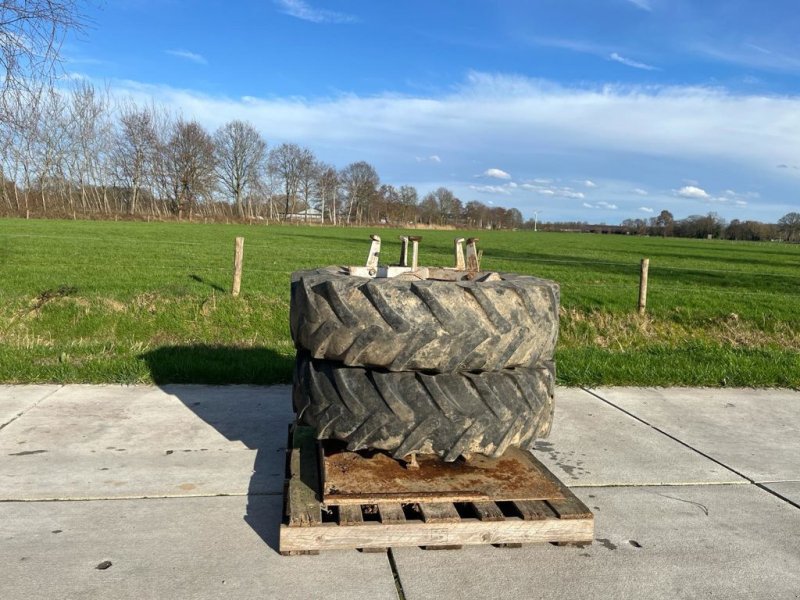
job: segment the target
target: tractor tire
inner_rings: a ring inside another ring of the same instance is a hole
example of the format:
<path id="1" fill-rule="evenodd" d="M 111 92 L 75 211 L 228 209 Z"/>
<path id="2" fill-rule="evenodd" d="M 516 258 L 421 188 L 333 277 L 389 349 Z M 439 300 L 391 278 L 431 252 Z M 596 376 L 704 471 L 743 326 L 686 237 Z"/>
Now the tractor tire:
<path id="1" fill-rule="evenodd" d="M 334 439 L 346 442 L 349 450 L 377 449 L 386 451 L 399 459 L 411 453 L 436 454 L 452 462 L 462 455 L 479 453 L 495 457 L 502 455 L 509 446 L 530 448 L 538 437 L 547 437 L 553 419 L 554 362 L 548 361 L 535 366 L 480 373 L 464 372 L 435 374 L 420 372 L 394 372 L 345 366 L 340 363 L 313 359 L 306 353 L 299 353 L 294 374 L 293 402 L 298 421 L 316 428 L 317 439 Z"/>
<path id="2" fill-rule="evenodd" d="M 497 281 L 468 281 L 410 280 L 398 278 L 373 279 L 351 276 L 341 266 L 295 272 L 292 277 L 290 320 L 292 337 L 298 350 L 308 350 L 314 358 L 341 362 L 349 366 L 361 366 L 398 371 L 424 370 L 440 373 L 459 371 L 489 371 L 531 365 L 553 359 L 558 333 L 559 286 L 554 282 L 534 277 L 500 273 Z"/>

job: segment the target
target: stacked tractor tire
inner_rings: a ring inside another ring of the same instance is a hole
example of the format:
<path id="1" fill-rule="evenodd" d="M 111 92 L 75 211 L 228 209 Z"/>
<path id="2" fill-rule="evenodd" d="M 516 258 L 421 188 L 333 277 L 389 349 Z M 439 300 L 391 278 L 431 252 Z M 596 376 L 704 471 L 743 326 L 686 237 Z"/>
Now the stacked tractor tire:
<path id="1" fill-rule="evenodd" d="M 411 272 L 397 277 L 357 277 L 346 266 L 294 272 L 291 290 L 291 332 L 297 351 L 293 397 L 298 422 L 315 427 L 318 438 L 345 441 L 349 450 L 383 450 L 400 460 L 415 453 L 436 454 L 448 462 L 475 453 L 498 457 L 510 446 L 530 448 L 537 438 L 547 436 L 553 420 L 554 354 L 558 333 L 559 288 L 555 282 L 528 276 L 480 271 L 455 271 L 449 280 L 421 279 Z"/>

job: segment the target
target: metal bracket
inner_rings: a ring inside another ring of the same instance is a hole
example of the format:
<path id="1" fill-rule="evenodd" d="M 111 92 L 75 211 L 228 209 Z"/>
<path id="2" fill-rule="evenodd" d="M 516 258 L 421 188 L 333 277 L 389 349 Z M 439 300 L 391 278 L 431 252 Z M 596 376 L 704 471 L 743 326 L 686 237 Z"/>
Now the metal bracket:
<path id="1" fill-rule="evenodd" d="M 411 271 L 417 271 L 418 267 L 418 253 L 419 243 L 423 238 L 420 236 L 409 236 L 409 240 L 412 244 L 412 260 Z"/>
<path id="2" fill-rule="evenodd" d="M 467 246 L 466 253 L 466 270 L 472 272 L 476 272 L 480 270 L 480 257 L 477 250 L 477 243 L 480 238 L 468 238 L 466 241 Z"/>
<path id="3" fill-rule="evenodd" d="M 464 238 L 456 238 L 454 241 L 455 265 L 455 270 L 465 270 L 465 264 L 464 253 L 463 248 Z"/>
<path id="4" fill-rule="evenodd" d="M 379 259 L 381 243 L 381 238 L 377 235 L 373 234 L 369 236 L 372 241 L 368 257 L 366 263 L 366 267 L 370 268 L 377 269 Z"/>
<path id="5" fill-rule="evenodd" d="M 408 236 L 398 236 L 401 241 L 401 253 L 400 257 L 399 266 L 403 267 L 407 266 L 408 260 L 408 244 L 409 240 Z"/>
<path id="6" fill-rule="evenodd" d="M 347 266 L 348 273 L 353 276 L 369 278 L 388 278 L 399 277 L 403 279 L 451 281 L 500 281 L 500 276 L 494 272 L 480 273 L 481 252 L 477 250 L 478 238 L 454 238 L 454 267 L 420 267 L 418 261 L 420 236 L 399 236 L 401 243 L 400 265 L 380 266 L 378 262 L 380 253 L 381 239 L 378 235 L 372 234 L 370 252 L 365 266 Z M 408 264 L 408 248 L 410 242 L 411 248 L 411 265 Z M 466 258 L 463 245 L 466 240 Z"/>

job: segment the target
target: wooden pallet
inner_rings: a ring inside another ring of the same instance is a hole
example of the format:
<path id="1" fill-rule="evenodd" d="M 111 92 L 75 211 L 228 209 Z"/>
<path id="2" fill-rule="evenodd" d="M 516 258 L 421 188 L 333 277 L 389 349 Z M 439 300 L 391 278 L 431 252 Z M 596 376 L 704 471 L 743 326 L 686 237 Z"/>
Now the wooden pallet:
<path id="1" fill-rule="evenodd" d="M 417 502 L 383 501 L 356 504 L 351 501 L 341 504 L 323 501 L 321 475 L 325 459 L 324 452 L 309 428 L 297 427 L 291 434 L 287 449 L 284 522 L 280 529 L 280 553 L 286 555 L 317 553 L 321 550 L 344 549 L 361 549 L 365 551 L 382 551 L 391 547 L 418 546 L 430 549 L 448 549 L 471 545 L 517 546 L 524 544 L 548 542 L 566 544 L 592 543 L 594 529 L 593 514 L 563 483 L 532 457 L 538 474 L 547 480 L 544 489 L 557 489 L 552 498 L 503 500 L 493 498 L 466 502 L 436 501 L 425 497 Z M 534 490 L 532 496 L 541 496 L 540 490 Z"/>

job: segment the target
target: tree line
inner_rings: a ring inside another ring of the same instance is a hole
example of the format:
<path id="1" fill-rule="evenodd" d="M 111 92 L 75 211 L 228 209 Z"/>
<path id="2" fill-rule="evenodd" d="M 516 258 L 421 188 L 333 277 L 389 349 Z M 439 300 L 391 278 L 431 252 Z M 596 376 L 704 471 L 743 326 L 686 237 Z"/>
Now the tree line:
<path id="1" fill-rule="evenodd" d="M 424 224 L 434 226 L 466 226 L 482 228 L 517 228 L 524 222 L 519 210 L 488 206 L 478 201 L 462 202 L 452 191 L 442 187 L 420 198 L 414 186 L 382 183 L 374 166 L 363 160 L 338 168 L 317 158 L 311 149 L 287 142 L 270 148 L 262 134 L 249 122 L 234 119 L 212 132 L 196 121 L 179 116 L 156 104 L 141 105 L 131 101 L 113 102 L 110 97 L 87 82 L 79 82 L 68 93 L 51 87 L 21 97 L 24 101 L 6 105 L 10 114 L 0 124 L 0 211 L 7 215 L 64 217 L 95 216 L 102 218 L 127 217 L 226 218 L 316 222 L 335 224 Z"/>
<path id="2" fill-rule="evenodd" d="M 662 210 L 658 216 L 653 217 L 646 221 L 642 219 L 630 219 L 623 221 L 622 226 L 627 228 L 631 233 L 692 238 L 714 238 L 743 241 L 766 241 L 771 240 L 800 241 L 800 213 L 789 213 L 780 218 L 777 223 L 766 223 L 758 221 L 734 219 L 728 222 L 714 211 L 704 215 L 691 215 L 683 219 L 676 220 L 668 210 Z"/>
<path id="3" fill-rule="evenodd" d="M 744 220 L 734 219 L 728 222 L 715 212 L 711 212 L 705 215 L 691 215 L 683 219 L 675 219 L 670 211 L 662 210 L 659 215 L 648 218 L 624 219 L 620 225 L 595 225 L 584 222 L 569 222 L 539 223 L 539 229 L 546 231 L 578 231 L 583 232 L 692 238 L 712 238 L 745 241 L 761 241 L 780 240 L 790 242 L 800 242 L 800 212 L 791 212 L 783 216 L 775 223 L 766 223 L 753 220 Z M 528 221 L 524 227 L 533 227 L 533 221 Z"/>

